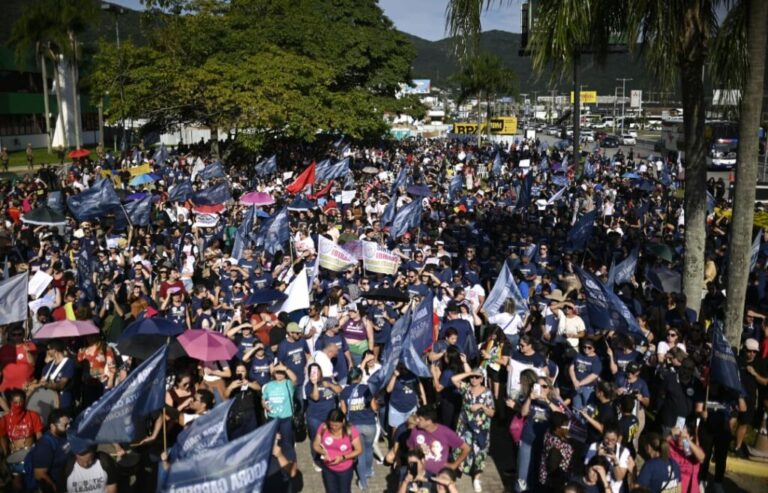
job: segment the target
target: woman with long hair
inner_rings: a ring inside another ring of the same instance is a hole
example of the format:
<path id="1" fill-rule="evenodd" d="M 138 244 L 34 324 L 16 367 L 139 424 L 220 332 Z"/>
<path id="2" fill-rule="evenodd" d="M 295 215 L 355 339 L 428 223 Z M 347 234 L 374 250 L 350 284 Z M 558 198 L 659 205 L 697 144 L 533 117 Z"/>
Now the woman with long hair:
<path id="1" fill-rule="evenodd" d="M 311 363 L 307 368 L 307 372 L 308 378 L 305 384 L 304 391 L 307 398 L 306 414 L 307 426 L 310 442 L 314 441 L 317 431 L 330 412 L 337 407 L 337 397 L 343 388 L 334 382 L 332 376 L 324 375 L 320 365 L 316 363 Z M 313 453 L 313 460 L 319 464 L 319 458 Z M 320 468 L 316 464 L 315 469 L 320 473 Z"/>
<path id="2" fill-rule="evenodd" d="M 362 453 L 362 446 L 359 434 L 355 427 L 347 423 L 345 414 L 340 409 L 334 409 L 329 414 L 325 422 L 321 424 L 313 441 L 313 450 L 319 455 L 322 462 L 322 478 L 326 493 L 351 493 L 352 482 L 355 458 Z"/>
<path id="3" fill-rule="evenodd" d="M 495 413 L 495 405 L 494 398 L 490 390 L 483 385 L 484 376 L 480 368 L 472 371 L 457 374 L 452 377 L 453 384 L 461 390 L 462 404 L 456 432 L 470 447 L 470 452 L 459 468 L 462 473 L 469 475 L 473 478 L 473 485 L 476 492 L 482 491 L 480 476 L 484 468 L 490 445 L 490 436 L 491 420 Z M 454 461 L 458 458 L 461 450 L 454 450 Z"/>
<path id="4" fill-rule="evenodd" d="M 494 324 L 488 327 L 486 340 L 481 349 L 481 366 L 485 371 L 489 381 L 492 383 L 492 391 L 494 398 L 498 400 L 501 380 L 501 370 L 506 361 L 505 357 L 509 357 L 509 344 L 506 336 L 500 327 Z"/>
<path id="5" fill-rule="evenodd" d="M 435 390 L 439 393 L 440 411 L 440 423 L 454 430 L 461 410 L 462 401 L 462 397 L 458 388 L 453 381 L 453 377 L 460 374 L 471 372 L 471 369 L 466 362 L 464 357 L 456 346 L 449 346 L 446 351 L 442 359 L 442 367 L 435 365 L 431 365 L 431 368 Z"/>
<path id="6" fill-rule="evenodd" d="M 679 491 L 680 479 L 680 469 L 677 463 L 669 457 L 669 444 L 662 436 L 656 433 L 650 433 L 646 439 L 645 448 L 648 459 L 643 465 L 637 480 L 638 484 L 646 488 L 653 493 L 658 493 L 664 491 Z"/>

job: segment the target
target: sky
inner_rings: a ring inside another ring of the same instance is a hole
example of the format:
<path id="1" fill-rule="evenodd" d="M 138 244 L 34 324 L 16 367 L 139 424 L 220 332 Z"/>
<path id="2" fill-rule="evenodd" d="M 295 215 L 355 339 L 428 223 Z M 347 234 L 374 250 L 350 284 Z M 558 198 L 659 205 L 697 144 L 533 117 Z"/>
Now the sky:
<path id="1" fill-rule="evenodd" d="M 445 38 L 445 11 L 448 0 L 379 0 L 380 5 L 384 12 L 394 23 L 399 30 L 429 40 L 434 41 Z M 502 30 L 514 32 L 520 32 L 520 15 L 522 0 L 503 0 L 494 2 L 494 5 L 484 13 L 481 21 L 483 30 Z M 108 0 L 111 2 L 135 9 L 141 8 L 139 0 Z"/>

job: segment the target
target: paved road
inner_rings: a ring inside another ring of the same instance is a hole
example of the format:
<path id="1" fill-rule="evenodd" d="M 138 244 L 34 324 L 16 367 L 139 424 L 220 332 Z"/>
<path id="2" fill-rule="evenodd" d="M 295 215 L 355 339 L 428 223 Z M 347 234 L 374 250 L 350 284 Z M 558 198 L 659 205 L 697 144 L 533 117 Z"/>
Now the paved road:
<path id="1" fill-rule="evenodd" d="M 504 461 L 504 455 L 510 453 L 511 441 L 506 431 L 500 428 L 492 429 L 491 452 L 492 457 L 486 462 L 486 469 L 482 476 L 483 491 L 490 493 L 502 493 L 509 490 L 505 490 L 504 481 L 511 481 L 506 476 L 503 480 L 497 469 L 497 461 Z M 303 476 L 304 492 L 311 493 L 322 493 L 322 474 L 313 470 L 309 449 L 309 440 L 302 443 L 297 445 L 297 453 L 300 470 Z M 374 477 L 369 480 L 369 487 L 366 491 L 372 493 L 383 493 L 396 492 L 399 485 L 398 477 L 388 466 L 375 464 L 374 469 Z M 466 476 L 460 479 L 458 486 L 459 492 L 473 492 L 471 479 Z M 382 450 L 386 453 L 386 445 L 383 441 L 380 445 Z M 353 491 L 360 491 L 354 484 L 357 479 L 353 480 Z M 509 467 L 507 464 L 500 467 Z"/>

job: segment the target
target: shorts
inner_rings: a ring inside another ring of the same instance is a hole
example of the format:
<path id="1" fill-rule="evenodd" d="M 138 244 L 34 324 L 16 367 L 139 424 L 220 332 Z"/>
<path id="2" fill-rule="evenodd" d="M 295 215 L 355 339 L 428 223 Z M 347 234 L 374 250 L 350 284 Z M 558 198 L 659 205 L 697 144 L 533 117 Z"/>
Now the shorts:
<path id="1" fill-rule="evenodd" d="M 414 408 L 409 411 L 405 412 L 401 412 L 395 409 L 391 405 L 388 408 L 388 424 L 391 428 L 395 429 L 405 422 L 409 415 L 413 414 L 417 408 Z"/>

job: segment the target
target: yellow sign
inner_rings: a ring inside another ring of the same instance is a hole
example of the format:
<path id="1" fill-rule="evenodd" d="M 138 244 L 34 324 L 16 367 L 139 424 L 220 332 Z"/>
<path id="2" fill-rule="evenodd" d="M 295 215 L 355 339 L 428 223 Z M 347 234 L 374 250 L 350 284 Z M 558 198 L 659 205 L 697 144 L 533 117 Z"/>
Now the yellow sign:
<path id="1" fill-rule="evenodd" d="M 139 166 L 130 167 L 128 170 L 131 176 L 133 177 L 148 173 L 150 173 L 152 170 L 149 163 L 147 162 Z"/>
<path id="2" fill-rule="evenodd" d="M 517 118 L 512 116 L 492 118 L 489 120 L 490 126 L 491 134 L 498 135 L 515 135 L 517 132 Z M 466 122 L 464 123 L 455 123 L 453 126 L 453 134 L 478 134 L 478 123 L 474 122 Z M 482 123 L 480 126 L 480 133 L 486 133 L 486 124 Z"/>
<path id="3" fill-rule="evenodd" d="M 581 104 L 597 104 L 597 91 L 580 91 Z M 572 105 L 574 102 L 574 93 L 572 90 L 570 93 L 570 101 Z"/>

